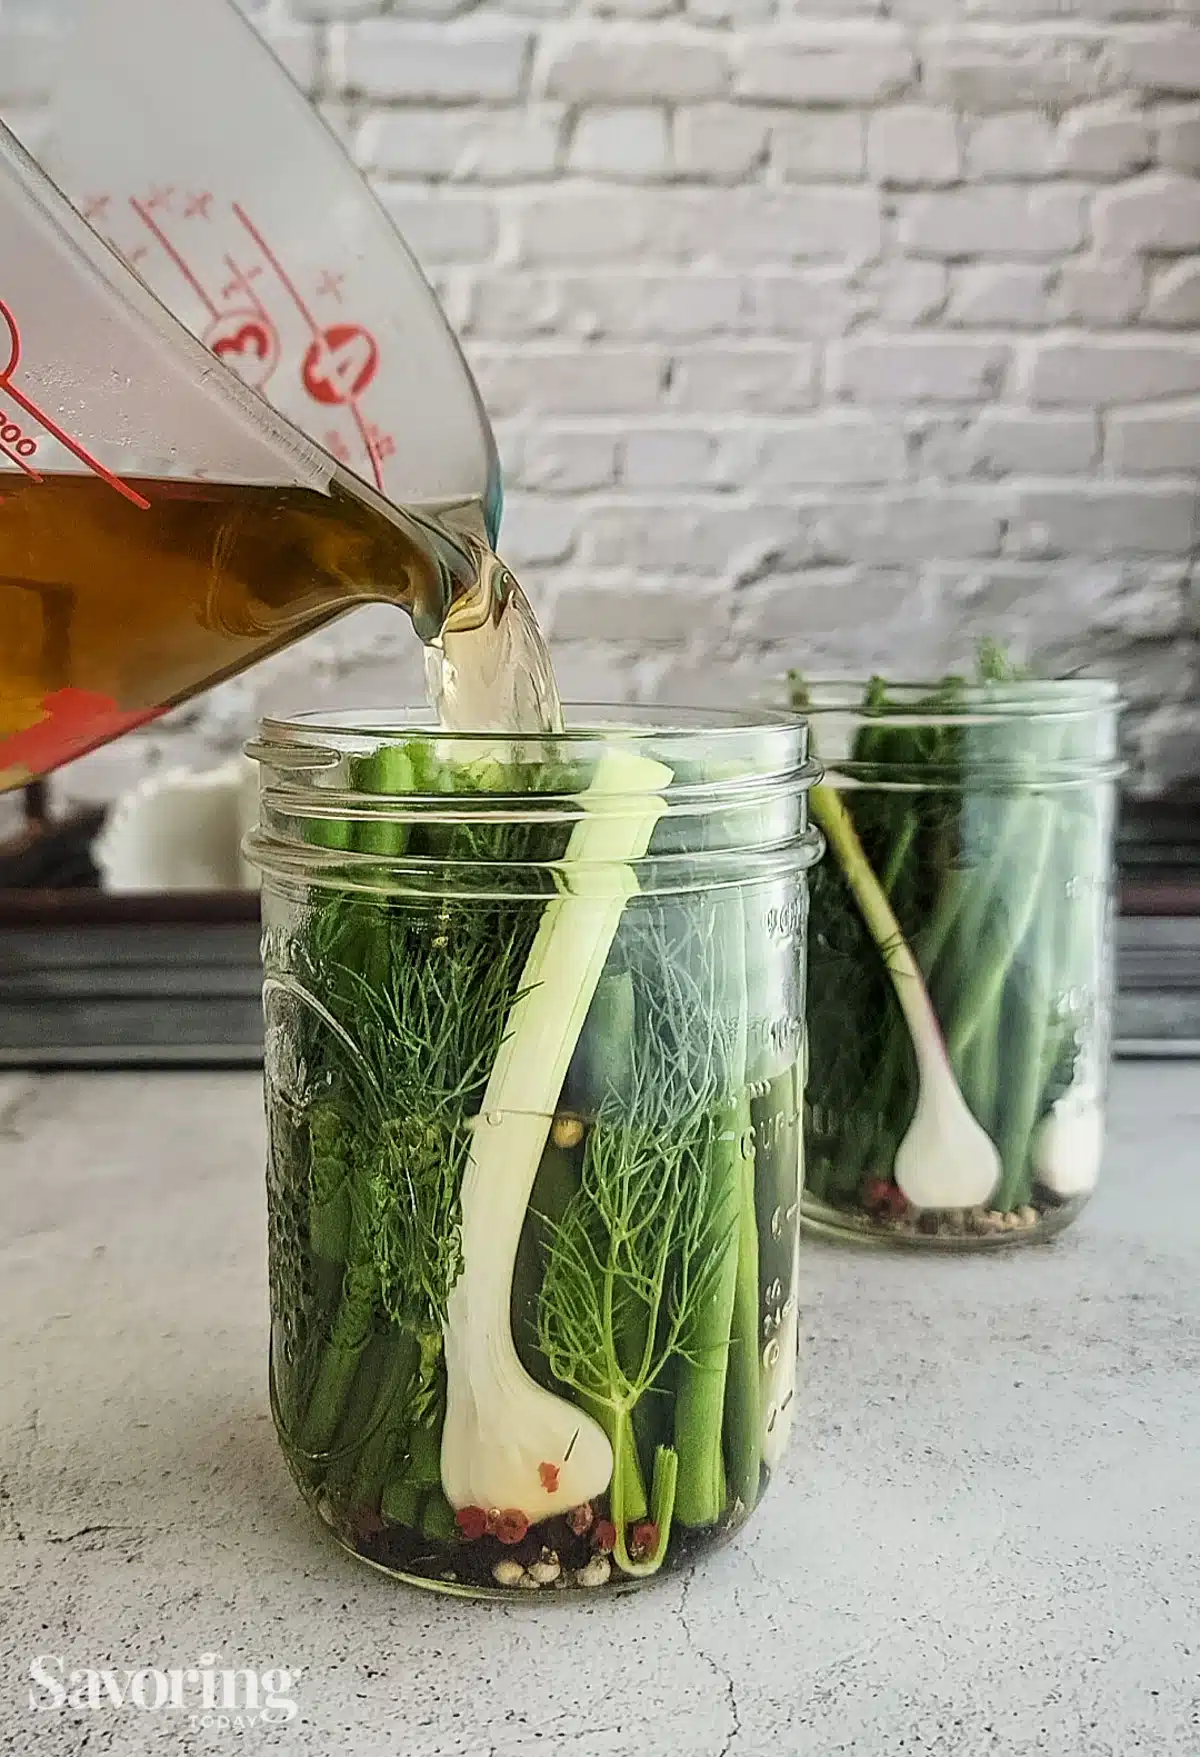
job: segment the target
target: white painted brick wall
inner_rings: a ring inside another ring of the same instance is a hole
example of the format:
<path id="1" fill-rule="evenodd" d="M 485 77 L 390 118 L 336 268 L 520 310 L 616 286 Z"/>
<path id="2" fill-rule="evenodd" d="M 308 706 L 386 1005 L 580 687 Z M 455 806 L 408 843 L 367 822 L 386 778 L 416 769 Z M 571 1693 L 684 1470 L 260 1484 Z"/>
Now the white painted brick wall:
<path id="1" fill-rule="evenodd" d="M 257 0 L 256 13 L 301 79 L 309 79 L 447 300 L 495 418 L 511 494 L 505 545 L 542 607 L 569 693 L 740 702 L 789 664 L 914 672 L 962 661 L 986 629 L 1051 662 L 1115 670 L 1137 705 L 1133 746 L 1146 785 L 1200 770 L 1200 592 L 1196 582 L 1196 484 L 1200 463 L 1200 0 Z M 261 701 L 364 699 L 419 690 L 416 645 L 397 620 L 374 610 L 346 620 L 251 681 L 239 683 L 75 774 L 71 786 L 103 790 L 147 761 L 233 739 Z M 36 6 L 0 6 L 0 101 L 28 120 L 38 101 L 38 54 L 14 52 Z"/>

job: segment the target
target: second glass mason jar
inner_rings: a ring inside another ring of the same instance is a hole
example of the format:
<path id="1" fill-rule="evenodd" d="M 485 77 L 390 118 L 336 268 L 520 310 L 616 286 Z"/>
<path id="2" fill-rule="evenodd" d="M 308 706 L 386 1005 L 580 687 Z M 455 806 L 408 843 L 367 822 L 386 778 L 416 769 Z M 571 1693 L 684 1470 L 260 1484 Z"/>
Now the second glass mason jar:
<path id="1" fill-rule="evenodd" d="M 823 684 L 797 687 L 796 700 L 810 714 L 815 754 L 828 768 L 812 807 L 830 848 L 813 886 L 805 1220 L 819 1231 L 920 1247 L 965 1248 L 1034 1240 L 1059 1230 L 1077 1215 L 1095 1185 L 1102 1152 L 1111 1019 L 1113 844 L 1119 702 L 1114 685 L 1094 681 L 962 683 L 950 679 L 941 685 Z"/>
<path id="2" fill-rule="evenodd" d="M 249 846 L 263 878 L 272 1392 L 277 1431 L 303 1493 L 349 1550 L 411 1583 L 469 1595 L 627 1588 L 680 1564 L 738 1527 L 758 1503 L 791 1425 L 796 1349 L 807 870 L 821 850 L 806 811 L 813 775 L 803 725 L 788 717 L 621 713 L 618 720 L 555 738 L 444 735 L 397 716 L 312 716 L 263 726 L 261 823 Z"/>

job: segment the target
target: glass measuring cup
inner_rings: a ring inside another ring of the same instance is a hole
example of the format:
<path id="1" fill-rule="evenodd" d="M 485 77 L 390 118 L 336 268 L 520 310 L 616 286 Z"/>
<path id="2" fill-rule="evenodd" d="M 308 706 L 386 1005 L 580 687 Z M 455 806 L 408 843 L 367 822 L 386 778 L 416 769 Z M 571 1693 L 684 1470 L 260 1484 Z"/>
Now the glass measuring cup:
<path id="1" fill-rule="evenodd" d="M 192 334 L 298 427 L 397 505 L 485 497 L 493 540 L 499 515 L 496 452 L 479 397 L 443 313 L 410 252 L 334 136 L 231 0 L 192 0 L 172 7 L 157 0 L 51 0 L 47 90 L 50 122 L 38 145 L 39 161 L 89 221 Z"/>
<path id="2" fill-rule="evenodd" d="M 51 107 L 47 155 L 80 199 L 74 208 L 5 130 L 0 139 L 0 789 L 24 784 L 294 639 L 355 602 L 386 598 L 406 606 L 427 641 L 455 623 L 474 627 L 495 605 L 524 604 L 514 583 L 480 565 L 500 513 L 494 444 L 473 383 L 433 295 L 356 173 L 243 21 L 220 0 L 169 10 L 135 0 L 79 0 L 49 12 L 46 96 Z M 216 138 L 229 151 L 209 156 L 212 112 L 187 107 L 201 67 L 220 77 L 230 119 L 245 105 L 274 141 L 281 175 L 263 173 L 242 134 Z M 182 247 L 185 223 L 207 242 L 189 257 Z M 319 325 L 315 305 L 325 295 L 338 318 Z M 243 150 L 260 174 L 237 182 Z"/>

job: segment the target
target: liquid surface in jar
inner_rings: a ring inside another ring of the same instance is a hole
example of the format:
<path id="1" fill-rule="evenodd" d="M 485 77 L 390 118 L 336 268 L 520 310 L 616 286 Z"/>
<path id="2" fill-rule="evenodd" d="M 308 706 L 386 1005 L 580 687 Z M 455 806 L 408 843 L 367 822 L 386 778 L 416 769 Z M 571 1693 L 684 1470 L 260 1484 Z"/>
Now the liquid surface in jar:
<path id="1" fill-rule="evenodd" d="M 397 511 L 372 504 L 335 477 L 327 494 L 294 485 L 267 486 L 179 480 L 129 480 L 127 485 L 149 505 L 139 506 L 90 474 L 70 473 L 33 480 L 5 471 L 0 477 L 0 791 L 25 784 L 278 650 L 360 602 L 389 601 L 408 611 L 430 652 L 434 703 L 449 728 L 520 731 L 557 730 L 562 721 L 548 656 L 527 600 L 512 575 L 472 531 L 483 523 L 470 509 Z"/>

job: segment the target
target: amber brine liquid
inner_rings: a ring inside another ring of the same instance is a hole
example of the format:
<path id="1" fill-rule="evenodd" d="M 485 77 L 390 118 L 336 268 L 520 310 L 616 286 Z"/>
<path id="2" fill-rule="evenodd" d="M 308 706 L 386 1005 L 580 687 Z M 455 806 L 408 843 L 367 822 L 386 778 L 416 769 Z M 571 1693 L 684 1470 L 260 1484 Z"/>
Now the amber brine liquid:
<path id="1" fill-rule="evenodd" d="M 448 629 L 481 634 L 475 646 L 511 647 L 513 631 L 541 646 L 520 589 L 480 540 L 468 538 L 447 513 L 399 512 L 371 504 L 335 479 L 328 494 L 297 486 L 260 486 L 198 481 L 128 479 L 127 486 L 149 504 L 141 507 L 92 474 L 65 474 L 34 480 L 0 474 L 0 789 L 19 787 L 286 645 L 359 602 L 388 600 L 408 611 L 422 637 L 440 647 Z M 505 642 L 486 640 L 507 607 L 513 609 Z"/>

